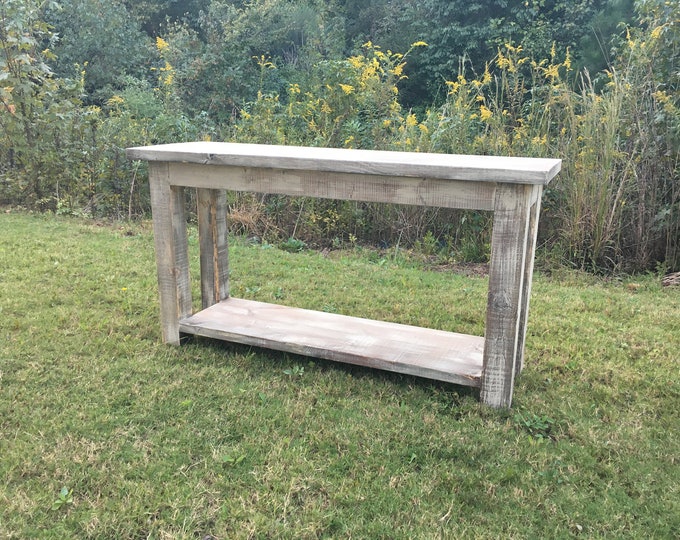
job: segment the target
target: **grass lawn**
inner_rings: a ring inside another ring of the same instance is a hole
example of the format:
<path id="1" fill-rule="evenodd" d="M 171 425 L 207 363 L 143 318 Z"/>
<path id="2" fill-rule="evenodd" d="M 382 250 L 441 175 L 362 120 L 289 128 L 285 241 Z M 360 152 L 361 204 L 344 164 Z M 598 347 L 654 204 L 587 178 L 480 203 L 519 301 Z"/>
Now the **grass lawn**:
<path id="1" fill-rule="evenodd" d="M 128 539 L 363 538 L 680 538 L 680 288 L 662 288 L 657 275 L 609 281 L 566 271 L 535 277 L 526 348 L 526 368 L 516 384 L 513 410 L 495 411 L 480 405 L 473 389 L 201 339 L 178 348 L 161 344 L 152 233 L 148 225 L 108 225 L 51 216 L 0 213 L 0 538 Z M 236 296 L 482 335 L 487 279 L 430 271 L 371 252 L 293 253 L 235 240 L 231 246 L 232 294 Z M 189 241 L 196 252 L 195 231 Z"/>

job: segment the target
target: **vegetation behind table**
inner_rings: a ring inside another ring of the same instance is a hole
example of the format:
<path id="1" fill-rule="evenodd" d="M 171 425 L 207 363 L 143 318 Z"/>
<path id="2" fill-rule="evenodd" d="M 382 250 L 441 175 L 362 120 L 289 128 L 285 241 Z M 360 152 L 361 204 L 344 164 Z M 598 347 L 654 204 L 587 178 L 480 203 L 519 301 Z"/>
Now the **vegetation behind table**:
<path id="1" fill-rule="evenodd" d="M 540 231 L 544 255 L 559 263 L 600 272 L 678 270 L 680 261 L 680 190 L 678 176 L 680 129 L 678 64 L 680 7 L 660 0 L 577 2 L 526 2 L 519 7 L 489 0 L 495 19 L 477 2 L 360 2 L 273 1 L 246 3 L 200 0 L 184 3 L 185 15 L 160 1 L 102 4 L 87 0 L 70 0 L 63 3 L 7 0 L 1 6 L 0 123 L 0 203 L 87 216 L 139 218 L 149 213 L 148 188 L 144 166 L 124 160 L 124 147 L 202 139 L 400 150 L 561 157 L 564 170 L 545 195 Z M 481 213 L 426 211 L 400 207 L 234 195 L 231 228 L 271 242 L 291 239 L 323 247 L 364 244 L 414 247 L 422 242 L 446 261 L 484 261 L 488 256 L 489 217 Z M 592 28 L 600 33 L 601 47 L 592 42 Z"/>

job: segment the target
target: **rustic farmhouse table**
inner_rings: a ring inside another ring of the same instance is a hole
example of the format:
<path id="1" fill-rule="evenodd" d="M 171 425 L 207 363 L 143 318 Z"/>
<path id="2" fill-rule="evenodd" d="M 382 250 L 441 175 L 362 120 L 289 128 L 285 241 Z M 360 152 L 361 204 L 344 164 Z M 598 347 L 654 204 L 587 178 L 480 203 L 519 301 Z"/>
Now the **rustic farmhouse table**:
<path id="1" fill-rule="evenodd" d="M 398 372 L 480 388 L 481 401 L 495 407 L 510 407 L 515 377 L 522 368 L 537 229 L 542 189 L 560 171 L 561 161 L 556 159 L 455 155 L 206 142 L 193 142 L 129 148 L 127 158 L 148 161 L 161 313 L 162 337 L 166 343 L 179 344 L 181 334 L 192 334 Z M 485 338 L 233 298 L 229 295 L 226 190 L 324 198 L 493 211 L 493 224 Z M 190 282 L 184 195 L 185 186 L 197 189 L 202 310 L 193 314 Z"/>

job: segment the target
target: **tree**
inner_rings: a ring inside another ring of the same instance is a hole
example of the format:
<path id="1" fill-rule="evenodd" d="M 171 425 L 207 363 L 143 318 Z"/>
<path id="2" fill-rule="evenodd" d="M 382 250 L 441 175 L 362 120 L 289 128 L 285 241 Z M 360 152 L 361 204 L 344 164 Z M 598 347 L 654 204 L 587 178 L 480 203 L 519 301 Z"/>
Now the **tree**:
<path id="1" fill-rule="evenodd" d="M 140 29 L 140 23 L 131 17 L 124 4 L 117 0 L 64 0 L 58 5 L 53 5 L 46 13 L 46 20 L 53 28 L 53 32 L 59 37 L 54 48 L 55 57 L 53 63 L 56 74 L 61 77 L 74 78 L 79 76 L 81 69 L 86 71 L 85 86 L 88 96 L 88 101 L 100 104 L 108 98 L 110 94 L 123 87 L 126 75 L 144 78 L 148 76 L 151 41 Z"/>
<path id="2" fill-rule="evenodd" d="M 0 127 L 2 131 L 0 135 L 0 199 L 15 202 L 26 202 L 52 208 L 59 199 L 59 185 L 68 188 L 78 170 L 67 167 L 73 142 L 80 138 L 80 109 L 78 81 L 67 81 L 56 78 L 48 65 L 55 57 L 49 48 L 55 41 L 49 26 L 43 19 L 45 8 L 56 9 L 55 3 L 20 0 L 0 0 Z"/>

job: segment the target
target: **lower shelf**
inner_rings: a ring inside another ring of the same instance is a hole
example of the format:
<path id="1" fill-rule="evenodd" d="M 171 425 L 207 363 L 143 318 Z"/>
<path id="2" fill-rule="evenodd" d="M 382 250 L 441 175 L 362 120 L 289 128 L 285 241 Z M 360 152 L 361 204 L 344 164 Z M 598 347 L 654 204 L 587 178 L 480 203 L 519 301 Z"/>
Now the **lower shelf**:
<path id="1" fill-rule="evenodd" d="M 289 307 L 235 298 L 229 298 L 180 321 L 180 332 L 335 361 L 402 373 L 469 386 L 480 387 L 484 344 L 484 338 L 462 334 Z"/>

